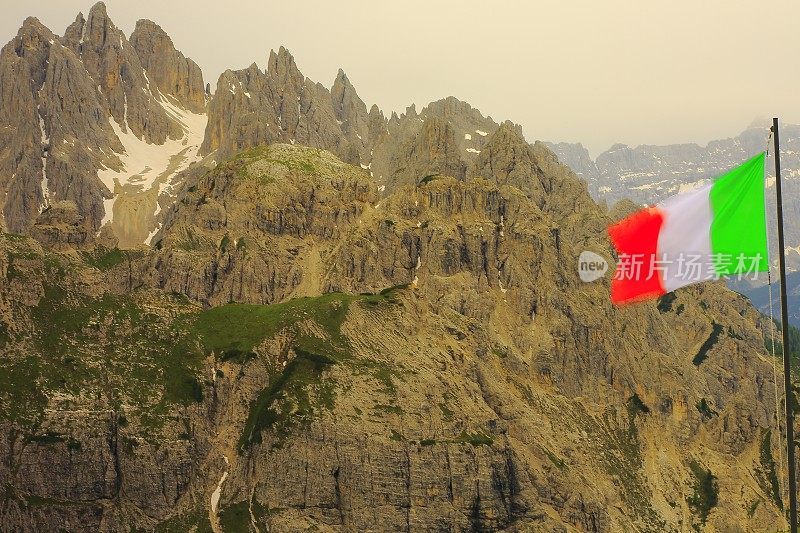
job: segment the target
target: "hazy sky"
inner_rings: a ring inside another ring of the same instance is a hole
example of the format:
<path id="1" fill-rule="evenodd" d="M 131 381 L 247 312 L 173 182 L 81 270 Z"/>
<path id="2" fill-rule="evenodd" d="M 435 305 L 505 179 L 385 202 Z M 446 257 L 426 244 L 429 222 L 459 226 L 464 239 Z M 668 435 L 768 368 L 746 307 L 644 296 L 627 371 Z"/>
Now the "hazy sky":
<path id="1" fill-rule="evenodd" d="M 183 53 L 197 61 L 212 86 L 225 68 L 243 68 L 255 61 L 263 70 L 270 48 L 288 47 L 303 74 L 330 87 L 339 67 L 343 68 L 368 106 L 376 102 L 387 114 L 453 94 L 497 120 L 509 119 L 522 124 L 528 140 L 582 141 L 594 155 L 618 141 L 629 145 L 698 142 L 736 135 L 756 117 L 780 116 L 785 122 L 800 122 L 800 3 L 796 0 L 749 1 L 730 0 L 436 1 L 405 0 L 400 2 L 340 0 L 311 2 L 235 1 L 139 0 L 132 2 L 106 0 L 111 19 L 129 35 L 138 18 L 149 18 L 162 26 Z M 79 10 L 87 13 L 92 3 L 70 0 L 25 2 L 2 0 L 1 41 L 11 40 L 25 17 L 33 14 L 60 36 Z"/>

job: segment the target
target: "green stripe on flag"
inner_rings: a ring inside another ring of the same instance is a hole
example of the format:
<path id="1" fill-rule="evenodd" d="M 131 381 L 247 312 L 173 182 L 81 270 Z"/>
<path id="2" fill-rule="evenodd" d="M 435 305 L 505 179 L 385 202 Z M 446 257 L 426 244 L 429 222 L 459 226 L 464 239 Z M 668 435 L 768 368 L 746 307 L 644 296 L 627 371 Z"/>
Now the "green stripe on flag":
<path id="1" fill-rule="evenodd" d="M 712 212 L 711 235 L 712 262 L 718 275 L 730 275 L 749 272 L 768 271 L 768 257 L 764 199 L 764 169 L 765 155 L 763 152 L 738 167 L 731 170 L 717 179 L 709 192 Z"/>

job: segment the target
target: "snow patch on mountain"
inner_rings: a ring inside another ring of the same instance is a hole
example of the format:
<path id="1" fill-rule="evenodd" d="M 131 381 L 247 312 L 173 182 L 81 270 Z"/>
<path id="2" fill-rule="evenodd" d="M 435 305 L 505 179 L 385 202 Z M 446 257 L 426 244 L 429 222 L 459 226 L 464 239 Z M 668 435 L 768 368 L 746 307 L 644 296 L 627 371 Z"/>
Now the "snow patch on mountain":
<path id="1" fill-rule="evenodd" d="M 122 170 L 118 171 L 110 168 L 104 168 L 98 172 L 98 177 L 114 196 L 104 201 L 105 214 L 101 224 L 113 223 L 113 206 L 121 194 L 143 192 L 158 186 L 158 193 L 173 189 L 173 179 L 180 172 L 186 169 L 189 165 L 202 159 L 198 152 L 203 140 L 208 118 L 207 114 L 198 114 L 181 108 L 159 93 L 156 101 L 162 106 L 169 116 L 180 124 L 184 135 L 178 139 L 168 139 L 161 145 L 149 143 L 133 134 L 126 124 L 124 129 L 112 116 L 110 120 L 111 127 L 123 146 L 123 152 L 116 154 L 122 164 Z M 154 215 L 159 211 L 157 196 L 150 212 Z"/>
<path id="2" fill-rule="evenodd" d="M 42 162 L 42 173 L 41 188 L 43 197 L 43 201 L 39 208 L 40 213 L 50 205 L 50 198 L 51 196 L 48 183 L 47 172 L 47 154 L 50 148 L 50 140 L 48 135 L 47 135 L 45 123 L 41 115 L 40 109 L 37 114 L 39 119 L 39 125 L 41 133 L 41 140 L 42 154 L 41 158 Z"/>

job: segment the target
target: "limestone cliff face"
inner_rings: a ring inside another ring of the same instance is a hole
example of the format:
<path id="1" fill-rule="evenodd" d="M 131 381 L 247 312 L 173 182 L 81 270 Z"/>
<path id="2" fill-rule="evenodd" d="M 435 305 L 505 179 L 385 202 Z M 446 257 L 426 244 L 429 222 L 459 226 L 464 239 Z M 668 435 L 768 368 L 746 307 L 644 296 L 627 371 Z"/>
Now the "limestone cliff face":
<path id="1" fill-rule="evenodd" d="M 401 115 L 393 114 L 387 125 L 387 135 L 375 145 L 369 168 L 375 179 L 389 191 L 405 184 L 417 182 L 432 174 L 440 174 L 463 178 L 474 164 L 491 136 L 498 128 L 498 124 L 490 117 L 486 117 L 468 104 L 452 97 L 430 103 L 418 113 L 413 104 Z M 507 126 L 521 137 L 522 132 L 520 127 L 509 122 Z"/>
<path id="2" fill-rule="evenodd" d="M 72 202 L 66 201 L 61 201 L 55 203 L 44 210 L 30 230 L 31 236 L 47 248 L 51 250 L 61 250 L 65 251 L 78 249 L 93 248 L 97 243 L 96 235 L 90 223 L 79 212 L 76 205 Z"/>
<path id="3" fill-rule="evenodd" d="M 466 172 L 466 165 L 460 153 L 456 142 L 455 131 L 449 123 L 437 117 L 432 117 L 425 120 L 419 130 L 413 134 L 409 140 L 400 146 L 388 163 L 389 167 L 395 169 L 388 181 L 392 184 L 398 186 L 410 183 L 414 183 L 427 177 L 439 174 L 464 179 Z"/>
<path id="4" fill-rule="evenodd" d="M 3 193 L 3 216 L 8 231 L 20 232 L 29 226 L 42 209 L 57 198 L 74 201 L 85 215 L 100 219 L 103 213 L 102 199 L 109 193 L 91 174 L 104 164 L 113 165 L 112 160 L 100 151 L 88 152 L 81 143 L 121 151 L 122 147 L 111 129 L 101 96 L 85 73 L 80 61 L 72 51 L 62 46 L 56 36 L 33 18 L 26 20 L 18 35 L 0 51 L 0 117 L 3 151 L 0 155 L 0 189 Z"/>
<path id="5" fill-rule="evenodd" d="M 154 237 L 154 246 L 159 250 L 143 273 L 143 282 L 188 295 L 194 299 L 214 305 L 235 301 L 270 303 L 295 295 L 300 285 L 305 285 L 305 294 L 320 294 L 322 281 L 312 279 L 323 272 L 315 271 L 305 283 L 298 260 L 308 261 L 311 268 L 323 268 L 320 252 L 335 246 L 355 223 L 363 211 L 377 201 L 375 185 L 364 171 L 344 164 L 329 153 L 316 149 L 294 148 L 290 145 L 274 145 L 245 151 L 232 161 L 218 166 L 202 178 L 167 216 L 164 230 Z"/>
<path id="6" fill-rule="evenodd" d="M 511 132 L 498 131 L 486 164 L 504 171 L 465 179 L 442 176 L 403 186 L 380 200 L 374 179 L 323 150 L 279 144 L 247 151 L 199 179 L 169 215 L 152 251 L 120 252 L 95 243 L 79 253 L 55 254 L 24 238 L 3 235 L 0 259 L 0 337 L 11 377 L 36 372 L 39 378 L 27 388 L 1 381 L 5 494 L 0 518 L 4 529 L 46 530 L 57 522 L 68 529 L 114 531 L 141 528 L 292 531 L 309 527 L 336 530 L 676 531 L 779 528 L 781 492 L 775 490 L 774 384 L 757 314 L 743 298 L 715 283 L 698 286 L 656 303 L 614 309 L 608 302 L 608 281 L 584 285 L 570 268 L 583 248 L 609 255 L 604 229 L 610 217 L 590 200 L 585 185 L 540 144 L 523 153 Z M 716 506 L 700 488 L 710 475 L 718 495 Z M 529 190 L 510 183 L 529 171 Z"/>

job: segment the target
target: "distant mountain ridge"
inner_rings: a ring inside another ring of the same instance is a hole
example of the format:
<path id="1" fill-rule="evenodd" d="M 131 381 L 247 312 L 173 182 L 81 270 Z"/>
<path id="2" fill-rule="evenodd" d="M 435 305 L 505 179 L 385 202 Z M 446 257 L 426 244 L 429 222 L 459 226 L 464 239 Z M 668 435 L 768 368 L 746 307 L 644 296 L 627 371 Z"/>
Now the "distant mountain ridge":
<path id="1" fill-rule="evenodd" d="M 610 207 L 620 200 L 627 199 L 639 204 L 653 204 L 673 194 L 694 188 L 705 181 L 716 177 L 767 148 L 769 125 L 753 125 L 735 137 L 711 141 L 705 147 L 696 144 L 644 145 L 633 147 L 617 143 L 593 160 L 584 146 L 579 143 L 546 143 L 561 161 L 586 180 L 590 193 L 597 201 L 605 201 Z M 800 125 L 781 124 L 781 153 L 782 173 L 787 197 L 791 198 L 800 192 Z M 774 161 L 771 142 L 766 167 L 768 189 L 774 191 Z M 800 203 L 786 201 L 786 220 L 796 220 L 800 212 Z M 800 225 L 790 227 L 788 240 L 794 246 L 800 245 Z"/>

